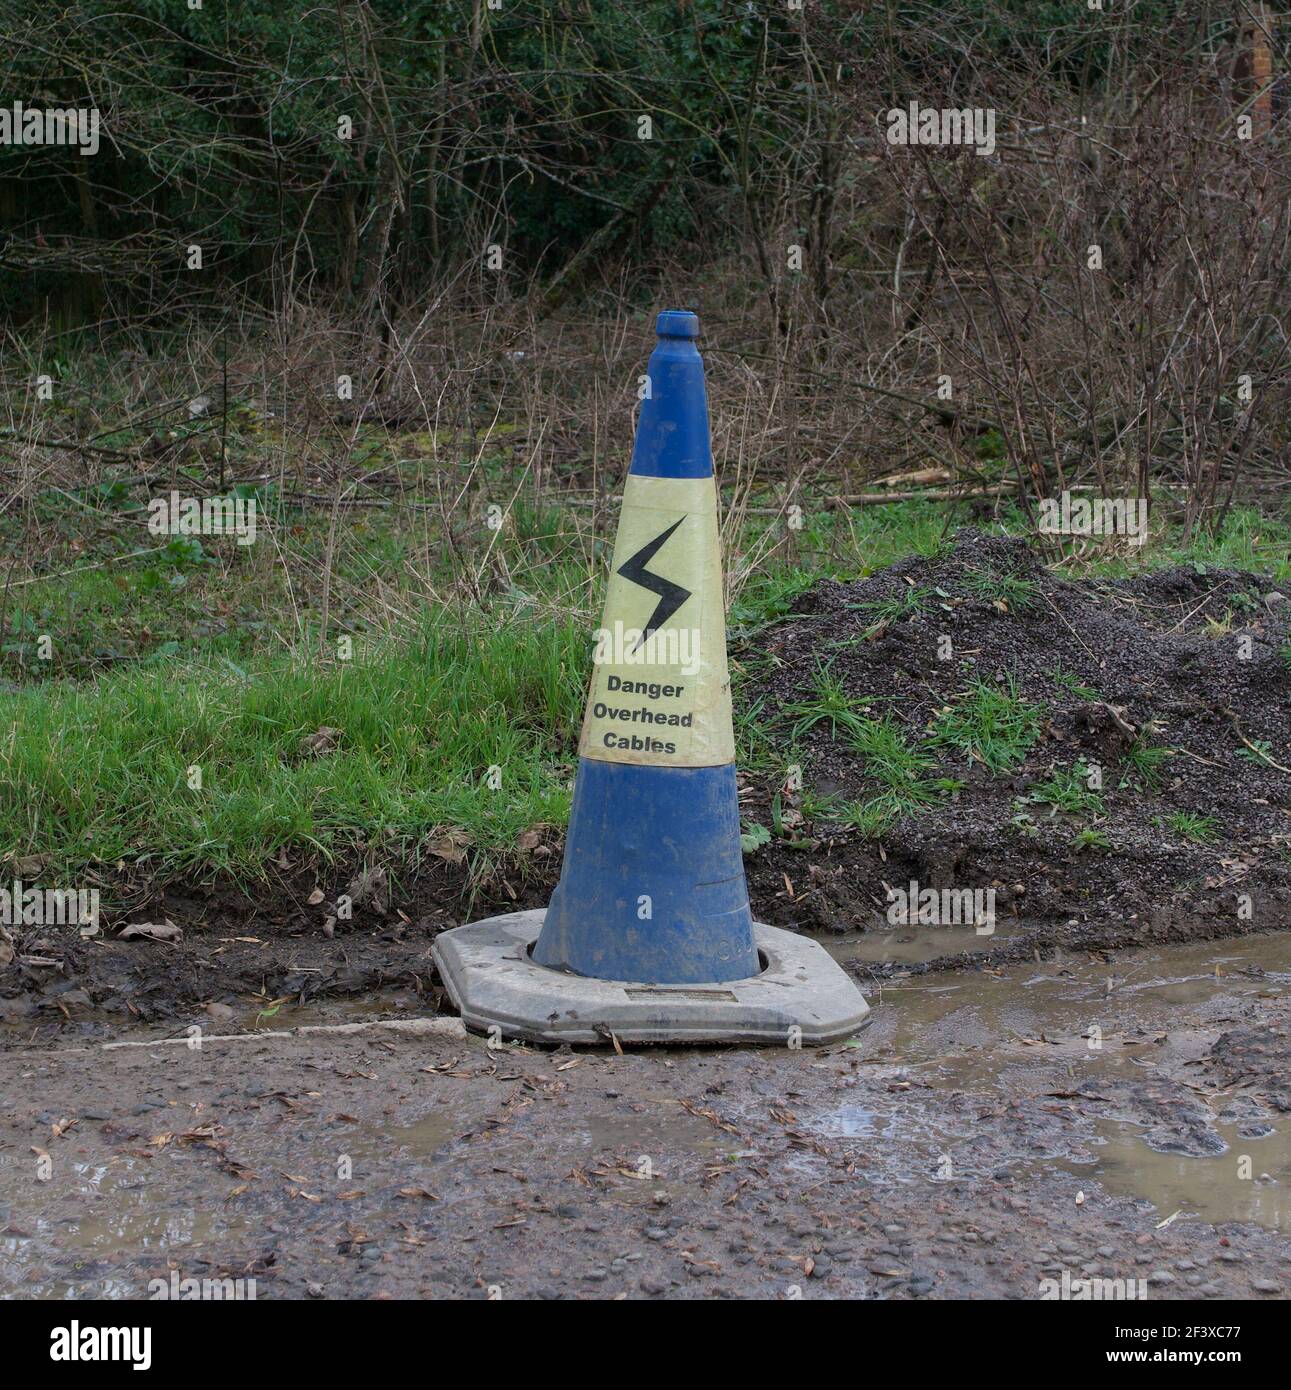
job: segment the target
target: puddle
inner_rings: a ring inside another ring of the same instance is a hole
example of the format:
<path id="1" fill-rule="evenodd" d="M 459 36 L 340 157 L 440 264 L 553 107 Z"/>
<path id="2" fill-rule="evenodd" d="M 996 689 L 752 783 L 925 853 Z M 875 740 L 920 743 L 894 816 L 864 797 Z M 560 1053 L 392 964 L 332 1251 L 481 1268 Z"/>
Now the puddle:
<path id="1" fill-rule="evenodd" d="M 116 1298 L 146 1298 L 147 1290 L 136 1277 L 126 1278 L 114 1271 L 113 1265 L 149 1256 L 168 1256 L 182 1266 L 186 1258 L 203 1258 L 206 1241 L 246 1235 L 248 1227 L 218 1202 L 185 1208 L 157 1204 L 146 1164 L 121 1158 L 108 1163 L 72 1163 L 68 1177 L 61 1180 L 59 1164 L 48 1182 L 38 1182 L 29 1167 L 12 1163 L 0 1167 L 6 1179 L 0 1186 L 0 1214 L 9 1206 L 10 1220 L 0 1223 L 0 1249 L 6 1286 L 25 1297 L 50 1299 L 92 1296 Z M 74 1279 L 55 1271 L 59 1265 L 75 1270 Z M 57 1210 L 74 1210 L 74 1216 L 50 1216 Z"/>
<path id="2" fill-rule="evenodd" d="M 1038 1175 L 1058 1167 L 1117 1195 L 1150 1202 L 1164 1219 L 1175 1213 L 1210 1221 L 1251 1221 L 1279 1230 L 1291 1229 L 1291 1128 L 1285 1116 L 1262 1112 L 1241 1087 L 1218 1106 L 1221 1117 L 1206 1114 L 1205 1087 L 1181 1093 L 1196 1098 L 1202 1130 L 1227 1148 L 1212 1157 L 1155 1151 L 1143 1137 L 1175 1110 L 1170 1088 L 1206 1075 L 1182 1064 L 1206 1056 L 1217 1033 L 1240 1025 L 1250 1000 L 1279 998 L 1291 991 L 1291 941 L 1284 934 L 1123 953 L 1108 962 L 1084 956 L 969 973 L 897 979 L 867 991 L 875 1020 L 843 1091 L 855 1086 L 862 1095 L 816 1118 L 812 1127 L 830 1140 L 855 1141 L 877 1182 L 907 1182 L 911 1171 L 933 1172 L 941 1154 L 953 1154 L 953 1174 L 959 1178 L 1007 1169 L 1015 1176 Z M 1154 1068 L 1168 1057 L 1171 1066 L 1162 1072 L 1165 1104 L 1133 1121 L 1063 1113 L 1063 1096 L 1091 1079 L 1109 1082 L 1106 1100 L 1120 1109 L 1151 1111 Z M 1256 1106 L 1245 1118 L 1274 1126 L 1274 1133 L 1241 1138 L 1242 1123 L 1221 1112 Z M 1014 1099 L 1022 1102 L 1026 1123 L 990 1124 Z M 1253 1179 L 1238 1178 L 1240 1156 L 1249 1156 Z"/>
<path id="3" fill-rule="evenodd" d="M 997 922 L 992 933 L 980 934 L 971 926 L 898 926 L 865 932 L 817 938 L 839 964 L 922 964 L 948 956 L 989 951 L 1010 940 L 1026 934 L 1026 924 L 1019 922 Z"/>
<path id="4" fill-rule="evenodd" d="M 1291 1230 L 1291 1144 L 1285 1136 L 1275 1133 L 1258 1139 L 1240 1138 L 1236 1126 L 1216 1125 L 1229 1147 L 1225 1153 L 1211 1157 L 1195 1157 L 1155 1152 L 1136 1135 L 1134 1127 L 1097 1122 L 1098 1138 L 1090 1141 L 1096 1155 L 1090 1164 L 1059 1160 L 1055 1165 L 1084 1179 L 1094 1179 L 1111 1194 L 1149 1201 L 1164 1220 L 1178 1213 L 1177 1219 L 1198 1219 L 1212 1223 L 1253 1222 L 1281 1231 Z M 1249 1157 L 1251 1178 L 1239 1178 L 1239 1162 Z"/>
<path id="5" fill-rule="evenodd" d="M 732 1152 L 739 1147 L 740 1141 L 734 1135 L 725 1135 L 704 1118 L 692 1115 L 667 1097 L 652 1102 L 657 1108 L 642 1114 L 612 1115 L 596 1114 L 585 1117 L 578 1129 L 592 1150 L 637 1155 L 657 1163 L 662 1155 L 680 1149 L 705 1157 Z"/>
<path id="6" fill-rule="evenodd" d="M 868 1057 L 917 1067 L 990 1050 L 979 1072 L 988 1083 L 999 1069 L 1001 1047 L 1008 1056 L 1087 1063 L 1105 1062 L 1114 1057 L 1142 1062 L 1152 1057 L 1147 1037 L 1192 1025 L 1212 1000 L 1275 997 L 1291 991 L 1291 939 L 1284 935 L 1121 953 L 1109 963 L 1084 956 L 1005 966 L 999 970 L 924 976 L 872 985 L 866 990 L 874 1015 Z M 1090 1027 L 1101 1030 L 1102 1048 L 1090 1048 Z"/>

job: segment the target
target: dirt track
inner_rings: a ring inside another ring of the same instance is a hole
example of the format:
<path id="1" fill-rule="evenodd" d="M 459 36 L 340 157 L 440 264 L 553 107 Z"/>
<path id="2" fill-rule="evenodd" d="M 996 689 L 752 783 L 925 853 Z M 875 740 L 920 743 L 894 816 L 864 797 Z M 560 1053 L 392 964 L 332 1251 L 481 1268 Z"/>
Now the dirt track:
<path id="1" fill-rule="evenodd" d="M 4 1294 L 143 1296 L 152 1278 L 254 1278 L 256 1297 L 1039 1297 L 1044 1279 L 1147 1279 L 1147 1297 L 1283 1297 L 1291 1284 L 1287 1067 L 1291 962 L 1285 935 L 975 972 L 897 977 L 872 996 L 876 1021 L 855 1045 L 824 1051 L 489 1052 L 480 1039 L 379 1030 L 109 1049 L 10 1049 L 0 1060 L 0 1235 Z M 346 1009 L 281 1014 L 263 1027 L 338 1021 Z M 364 1016 L 425 1017 L 413 997 L 374 1004 Z M 198 1010 L 188 1022 L 213 1029 Z"/>

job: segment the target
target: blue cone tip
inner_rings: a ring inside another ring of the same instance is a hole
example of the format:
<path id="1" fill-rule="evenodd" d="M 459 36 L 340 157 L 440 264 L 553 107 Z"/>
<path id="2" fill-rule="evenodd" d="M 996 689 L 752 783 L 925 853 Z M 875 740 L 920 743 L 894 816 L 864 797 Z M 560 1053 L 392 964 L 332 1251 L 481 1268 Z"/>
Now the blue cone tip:
<path id="1" fill-rule="evenodd" d="M 651 391 L 642 404 L 630 468 L 632 474 L 673 478 L 706 478 L 713 474 L 703 361 L 695 343 L 699 335 L 698 315 L 686 310 L 663 310 L 657 316 L 657 340 L 647 368 Z"/>
<path id="2" fill-rule="evenodd" d="M 661 338 L 697 339 L 699 335 L 699 323 L 697 315 L 690 311 L 680 310 L 663 310 L 658 315 L 656 327 L 657 335 Z"/>

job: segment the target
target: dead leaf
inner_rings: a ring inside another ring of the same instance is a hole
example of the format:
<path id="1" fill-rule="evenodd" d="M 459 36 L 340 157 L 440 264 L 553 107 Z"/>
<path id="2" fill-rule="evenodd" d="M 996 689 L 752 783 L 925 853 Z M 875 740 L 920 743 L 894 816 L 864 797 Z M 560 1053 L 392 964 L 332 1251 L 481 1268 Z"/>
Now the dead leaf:
<path id="1" fill-rule="evenodd" d="M 328 726 L 322 726 L 317 731 L 304 737 L 300 745 L 301 751 L 311 756 L 325 756 L 335 752 L 342 734 L 342 730 Z"/>
<path id="2" fill-rule="evenodd" d="M 452 827 L 437 827 L 432 833 L 427 845 L 429 852 L 451 864 L 458 865 L 465 861 L 467 849 L 473 842 L 469 833 L 463 829 Z"/>
<path id="3" fill-rule="evenodd" d="M 125 940 L 136 938 L 166 942 L 174 942 L 182 938 L 183 930 L 167 919 L 162 923 L 145 923 L 129 924 L 120 931 L 118 939 Z"/>

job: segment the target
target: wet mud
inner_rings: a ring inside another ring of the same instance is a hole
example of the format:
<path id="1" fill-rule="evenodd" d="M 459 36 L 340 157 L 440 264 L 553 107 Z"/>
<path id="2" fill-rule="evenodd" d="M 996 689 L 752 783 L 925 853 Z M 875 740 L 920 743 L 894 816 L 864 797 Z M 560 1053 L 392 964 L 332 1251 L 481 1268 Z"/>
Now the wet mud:
<path id="1" fill-rule="evenodd" d="M 853 1043 L 826 1050 L 543 1051 L 439 1032 L 280 1033 L 302 1024 L 427 1017 L 415 992 L 366 1001 L 362 1014 L 339 1002 L 223 1021 L 235 1040 L 116 1045 L 10 1047 L 0 1058 L 0 1292 L 8 1296 L 146 1296 L 154 1280 L 222 1281 L 255 1297 L 850 1298 L 1039 1298 L 1096 1277 L 1151 1298 L 1283 1298 L 1291 1284 L 1291 1159 L 1286 1110 L 1291 955 L 1285 935 L 1093 956 L 1082 953 L 990 969 L 896 975 L 871 987 L 874 1024 Z"/>

